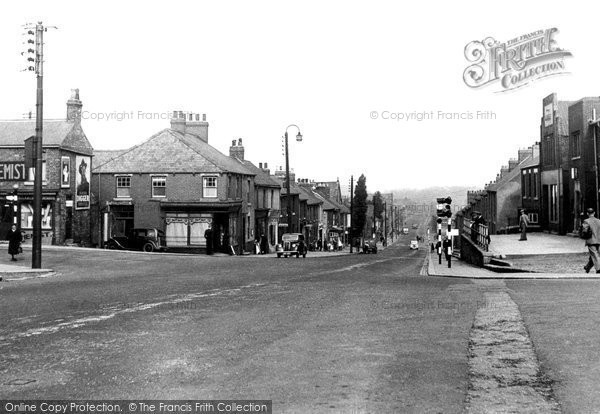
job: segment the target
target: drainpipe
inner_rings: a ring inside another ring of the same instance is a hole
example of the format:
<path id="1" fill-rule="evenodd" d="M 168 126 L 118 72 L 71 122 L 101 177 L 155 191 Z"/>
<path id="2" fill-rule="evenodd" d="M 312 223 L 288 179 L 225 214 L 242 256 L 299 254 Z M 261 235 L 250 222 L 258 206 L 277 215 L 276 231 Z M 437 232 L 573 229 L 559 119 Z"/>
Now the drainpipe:
<path id="1" fill-rule="evenodd" d="M 597 109 L 593 108 L 593 116 L 592 114 L 593 119 L 591 122 L 593 129 L 593 142 L 594 164 L 595 190 L 596 214 L 598 214 L 599 208 L 599 198 L 598 167 L 597 141 L 597 131 L 598 121 L 596 118 L 596 110 Z"/>

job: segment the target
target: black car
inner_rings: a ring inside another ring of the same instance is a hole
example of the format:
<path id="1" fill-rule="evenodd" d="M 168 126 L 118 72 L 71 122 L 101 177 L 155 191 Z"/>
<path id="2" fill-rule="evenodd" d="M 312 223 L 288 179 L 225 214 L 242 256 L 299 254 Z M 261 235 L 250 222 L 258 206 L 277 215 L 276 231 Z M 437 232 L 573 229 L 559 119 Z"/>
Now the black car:
<path id="1" fill-rule="evenodd" d="M 365 240 L 365 241 L 363 245 L 363 253 L 371 253 L 376 254 L 377 252 L 377 242 L 374 238 L 370 240 Z"/>
<path id="2" fill-rule="evenodd" d="M 164 231 L 153 228 L 140 228 L 138 229 L 134 229 L 126 235 L 116 236 L 108 240 L 105 247 L 109 249 L 128 250 L 141 250 L 146 252 L 161 251 L 166 251 L 167 249 Z"/>

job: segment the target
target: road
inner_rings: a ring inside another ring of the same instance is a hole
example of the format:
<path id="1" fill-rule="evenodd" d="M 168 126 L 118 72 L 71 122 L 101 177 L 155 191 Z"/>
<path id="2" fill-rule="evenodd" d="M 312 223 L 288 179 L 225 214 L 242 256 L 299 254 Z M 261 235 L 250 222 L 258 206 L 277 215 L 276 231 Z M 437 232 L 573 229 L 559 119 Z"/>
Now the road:
<path id="1" fill-rule="evenodd" d="M 162 398 L 177 399 L 273 399 L 274 412 L 462 412 L 468 380 L 466 350 L 469 332 L 480 296 L 477 289 L 468 289 L 469 281 L 420 277 L 425 252 L 408 250 L 409 236 L 403 236 L 401 242 L 373 255 L 277 259 L 273 257 L 215 257 L 72 250 L 44 251 L 44 265 L 59 272 L 55 277 L 1 283 L 0 296 L 0 398 L 77 399 Z"/>

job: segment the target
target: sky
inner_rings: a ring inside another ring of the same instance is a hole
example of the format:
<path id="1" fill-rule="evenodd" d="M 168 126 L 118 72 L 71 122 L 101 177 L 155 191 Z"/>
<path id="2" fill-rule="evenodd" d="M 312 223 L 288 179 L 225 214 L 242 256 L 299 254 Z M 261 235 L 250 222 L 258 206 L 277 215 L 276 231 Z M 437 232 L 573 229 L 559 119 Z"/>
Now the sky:
<path id="1" fill-rule="evenodd" d="M 111 0 L 99 2 L 34 1 L 5 3 L 0 19 L 0 80 L 1 84 L 0 119 L 21 119 L 28 111 L 35 111 L 35 76 L 25 71 L 23 24 L 41 21 L 50 29 L 45 33 L 44 118 L 64 118 L 71 89 L 79 87 L 83 108 L 83 128 L 94 149 L 123 149 L 138 144 L 169 125 L 168 115 L 174 110 L 206 114 L 209 125 L 209 143 L 227 155 L 232 139 L 243 138 L 245 157 L 255 163 L 267 162 L 272 170 L 285 164 L 280 140 L 289 124 L 299 125 L 304 141 L 289 140 L 290 164 L 297 177 L 325 181 L 339 179 L 344 189 L 351 176 L 366 175 L 368 192 L 435 186 L 484 187 L 519 150 L 540 140 L 539 130 L 543 98 L 554 92 L 565 101 L 600 95 L 598 76 L 598 51 L 588 16 L 600 16 L 600 5 L 575 1 L 428 2 L 348 1 L 211 1 L 129 2 Z M 465 45 L 491 37 L 501 42 L 551 27 L 559 30 L 554 36 L 557 46 L 573 54 L 564 60 L 564 74 L 542 78 L 515 90 L 502 92 L 498 83 L 479 88 L 468 88 L 462 76 L 469 63 L 465 57 Z M 434 114 L 428 119 L 416 120 L 418 114 Z M 477 113 L 489 114 L 488 119 L 477 119 Z M 292 126 L 290 136 L 298 132 Z"/>

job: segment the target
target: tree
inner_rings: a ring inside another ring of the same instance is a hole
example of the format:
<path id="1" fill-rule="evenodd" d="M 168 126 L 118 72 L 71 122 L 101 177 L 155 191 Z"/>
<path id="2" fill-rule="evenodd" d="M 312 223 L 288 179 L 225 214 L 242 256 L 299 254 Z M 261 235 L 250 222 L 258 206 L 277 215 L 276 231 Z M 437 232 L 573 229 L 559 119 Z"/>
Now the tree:
<path id="1" fill-rule="evenodd" d="M 367 198 L 366 177 L 362 173 L 355 187 L 353 205 L 353 215 L 352 219 L 353 227 L 353 236 L 356 237 L 362 235 L 366 221 L 367 207 Z"/>
<path id="2" fill-rule="evenodd" d="M 384 207 L 383 199 L 381 194 L 378 190 L 373 196 L 374 217 L 381 220 Z"/>

